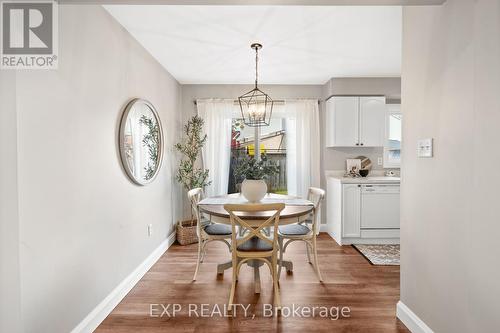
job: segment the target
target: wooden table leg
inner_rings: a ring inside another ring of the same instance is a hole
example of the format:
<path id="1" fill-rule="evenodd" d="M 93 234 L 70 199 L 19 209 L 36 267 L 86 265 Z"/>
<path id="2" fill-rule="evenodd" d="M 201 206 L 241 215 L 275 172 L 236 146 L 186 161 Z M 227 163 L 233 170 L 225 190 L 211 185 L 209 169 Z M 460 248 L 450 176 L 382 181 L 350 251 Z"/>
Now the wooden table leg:
<path id="1" fill-rule="evenodd" d="M 225 270 L 226 270 L 232 267 L 232 261 L 230 261 L 217 265 L 217 274 L 223 274 Z M 283 260 L 282 265 L 286 270 L 288 272 L 293 272 L 293 261 Z M 259 271 L 258 273 L 258 268 L 263 264 L 258 265 L 258 266 L 248 262 L 248 266 L 254 267 L 254 280 L 255 278 L 255 274 L 261 275 Z M 255 271 L 257 268 L 257 274 Z"/>
<path id="2" fill-rule="evenodd" d="M 286 270 L 288 273 L 293 272 L 293 262 L 291 261 L 283 260 L 282 262 L 282 266 L 286 268 Z"/>
<path id="3" fill-rule="evenodd" d="M 260 267 L 256 265 L 254 267 L 254 286 L 255 292 L 256 294 L 260 294 L 261 290 L 260 271 Z"/>
<path id="4" fill-rule="evenodd" d="M 248 262 L 249 266 L 253 267 L 254 273 L 254 284 L 255 292 L 256 294 L 260 294 L 261 290 L 260 271 L 260 266 L 263 264 L 255 260 L 253 260 Z M 220 264 L 217 265 L 217 274 L 223 274 L 225 270 L 226 270 L 232 267 L 232 261 L 228 261 L 228 262 Z M 284 266 L 287 267 L 289 266 Z"/>
<path id="5" fill-rule="evenodd" d="M 226 270 L 232 267 L 232 260 L 221 264 L 219 264 L 217 266 L 217 274 L 223 274 L 225 270 Z"/>

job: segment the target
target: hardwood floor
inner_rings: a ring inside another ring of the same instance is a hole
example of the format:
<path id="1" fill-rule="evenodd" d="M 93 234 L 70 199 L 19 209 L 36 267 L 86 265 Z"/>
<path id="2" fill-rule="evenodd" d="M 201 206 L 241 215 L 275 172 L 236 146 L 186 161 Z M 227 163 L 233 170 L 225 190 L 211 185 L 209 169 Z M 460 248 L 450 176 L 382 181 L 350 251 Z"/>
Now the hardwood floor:
<path id="1" fill-rule="evenodd" d="M 399 266 L 373 266 L 351 246 L 338 246 L 329 235 L 322 233 L 318 239 L 318 252 L 324 283 L 319 283 L 311 265 L 307 263 L 304 244 L 292 243 L 285 254 L 285 259 L 293 259 L 294 270 L 292 274 L 281 273 L 281 297 L 283 306 L 305 306 L 350 308 L 350 317 L 340 317 L 336 320 L 319 316 L 309 317 L 284 316 L 278 317 L 266 317 L 263 308 L 264 304 L 272 304 L 272 283 L 268 268 L 261 266 L 262 291 L 260 295 L 254 294 L 253 283 L 253 270 L 243 265 L 236 292 L 235 302 L 249 307 L 247 316 L 240 310 L 235 318 L 219 317 L 217 311 L 214 317 L 195 317 L 196 312 L 201 316 L 201 304 L 207 304 L 207 314 L 219 306 L 224 316 L 224 306 L 228 299 L 231 282 L 231 270 L 227 270 L 223 276 L 216 276 L 216 265 L 230 259 L 227 246 L 217 243 L 209 244 L 205 261 L 200 267 L 197 282 L 191 282 L 196 260 L 196 244 L 188 246 L 173 245 L 138 283 L 96 330 L 101 333 L 152 332 L 330 332 L 410 332 L 395 316 L 396 304 L 399 299 Z M 162 305 L 153 305 L 153 314 L 158 317 L 150 317 L 151 304 L 161 304 L 165 307 L 171 304 L 168 311 L 171 316 L 159 316 L 163 310 Z M 173 318 L 172 307 L 180 303 L 181 310 Z M 192 313 L 188 316 L 190 302 Z"/>

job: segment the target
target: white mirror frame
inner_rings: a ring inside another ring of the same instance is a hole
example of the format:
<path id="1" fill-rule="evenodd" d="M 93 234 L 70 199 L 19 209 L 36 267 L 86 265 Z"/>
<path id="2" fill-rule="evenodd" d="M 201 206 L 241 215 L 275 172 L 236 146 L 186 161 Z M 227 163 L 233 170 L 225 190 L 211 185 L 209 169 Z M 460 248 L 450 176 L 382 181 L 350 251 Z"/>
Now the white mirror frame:
<path id="1" fill-rule="evenodd" d="M 163 131 L 160 119 L 158 113 L 153 105 L 148 101 L 144 99 L 138 98 L 134 98 L 127 104 L 123 112 L 120 123 L 118 138 L 119 144 L 119 148 L 122 166 L 128 176 L 135 184 L 143 186 L 153 182 L 160 170 L 162 165 L 164 147 L 164 142 Z M 160 133 L 159 134 L 159 144 L 158 161 L 156 169 L 152 177 L 147 180 L 143 180 L 137 179 L 131 171 L 128 165 L 125 152 L 124 132 L 128 116 L 130 112 L 135 105 L 140 103 L 145 105 L 151 110 L 155 118 L 158 123 Z"/>

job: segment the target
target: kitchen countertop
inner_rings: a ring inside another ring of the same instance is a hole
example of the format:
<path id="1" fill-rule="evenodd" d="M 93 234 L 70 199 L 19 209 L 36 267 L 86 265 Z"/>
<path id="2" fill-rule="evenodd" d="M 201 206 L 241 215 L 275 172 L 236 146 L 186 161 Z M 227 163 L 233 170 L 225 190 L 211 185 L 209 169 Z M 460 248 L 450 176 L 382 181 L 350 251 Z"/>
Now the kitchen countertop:
<path id="1" fill-rule="evenodd" d="M 360 177 L 356 178 L 348 177 L 344 177 L 344 171 L 326 171 L 325 175 L 328 178 L 333 178 L 345 184 L 400 184 L 400 177 L 398 176 L 389 177 L 384 175 L 383 171 L 379 172 L 371 172 L 371 174 L 366 177 Z"/>

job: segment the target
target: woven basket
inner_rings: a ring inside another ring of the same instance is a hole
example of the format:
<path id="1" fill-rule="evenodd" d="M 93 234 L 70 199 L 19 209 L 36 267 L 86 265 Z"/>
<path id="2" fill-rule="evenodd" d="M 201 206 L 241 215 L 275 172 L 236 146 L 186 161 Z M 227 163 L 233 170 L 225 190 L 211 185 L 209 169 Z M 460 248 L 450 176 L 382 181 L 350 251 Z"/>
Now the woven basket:
<path id="1" fill-rule="evenodd" d="M 177 240 L 180 245 L 187 245 L 199 242 L 198 241 L 197 230 L 197 221 L 186 220 L 184 221 L 178 221 L 177 226 L 176 236 Z"/>

